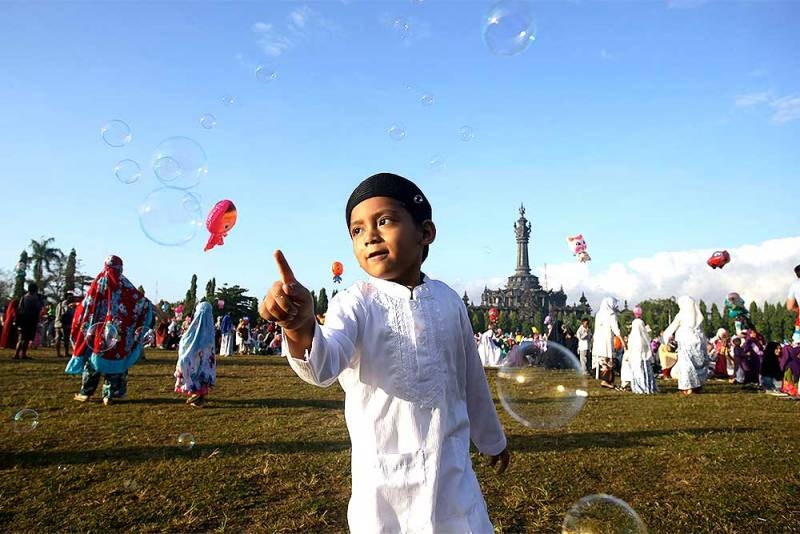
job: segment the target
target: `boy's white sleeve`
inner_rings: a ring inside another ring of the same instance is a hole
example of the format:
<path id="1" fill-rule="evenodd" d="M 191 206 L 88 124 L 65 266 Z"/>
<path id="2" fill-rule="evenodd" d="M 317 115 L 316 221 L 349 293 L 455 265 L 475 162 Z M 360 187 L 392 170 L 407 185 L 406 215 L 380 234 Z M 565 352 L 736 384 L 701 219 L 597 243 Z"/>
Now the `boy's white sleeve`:
<path id="1" fill-rule="evenodd" d="M 290 353 L 285 336 L 282 345 L 282 354 L 287 356 L 291 367 L 300 378 L 313 385 L 328 387 L 334 382 L 342 371 L 352 365 L 356 352 L 357 340 L 361 338 L 360 325 L 364 325 L 365 310 L 357 298 L 349 290 L 336 295 L 331 301 L 326 315 L 325 326 L 316 325 L 311 349 L 305 351 L 302 359 L 295 358 Z"/>
<path id="2" fill-rule="evenodd" d="M 501 424 L 498 417 L 478 351 L 472 335 L 472 327 L 464 309 L 460 314 L 466 360 L 466 394 L 467 408 L 470 425 L 470 438 L 481 453 L 494 456 L 506 449 L 506 438 Z"/>

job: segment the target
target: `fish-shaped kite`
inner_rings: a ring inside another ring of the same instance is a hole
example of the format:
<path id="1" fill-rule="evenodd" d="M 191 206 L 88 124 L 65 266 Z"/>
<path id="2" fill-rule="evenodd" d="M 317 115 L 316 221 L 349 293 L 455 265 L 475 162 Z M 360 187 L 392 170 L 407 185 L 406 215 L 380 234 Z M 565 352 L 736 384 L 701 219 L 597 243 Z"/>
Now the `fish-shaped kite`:
<path id="1" fill-rule="evenodd" d="M 215 204 L 208 214 L 206 221 L 206 226 L 211 235 L 203 251 L 207 251 L 215 246 L 225 244 L 223 239 L 236 223 L 237 219 L 237 209 L 233 202 L 229 200 L 221 200 Z"/>

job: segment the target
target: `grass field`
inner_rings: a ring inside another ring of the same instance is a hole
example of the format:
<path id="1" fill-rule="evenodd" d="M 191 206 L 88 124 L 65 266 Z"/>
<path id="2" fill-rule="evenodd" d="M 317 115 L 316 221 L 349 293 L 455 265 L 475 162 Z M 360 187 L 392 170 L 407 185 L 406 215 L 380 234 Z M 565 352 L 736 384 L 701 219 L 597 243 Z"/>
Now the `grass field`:
<path id="1" fill-rule="evenodd" d="M 8 350 L 0 351 L 0 403 L 6 416 L 0 431 L 0 531 L 13 532 L 344 532 L 350 485 L 350 446 L 343 415 L 343 393 L 337 385 L 324 390 L 301 383 L 281 357 L 251 356 L 219 359 L 218 384 L 208 405 L 200 409 L 187 407 L 172 391 L 175 354 L 154 350 L 130 371 L 128 399 L 107 408 L 97 401 L 81 404 L 71 400 L 79 388 L 80 377 L 63 375 L 64 359 L 58 360 L 48 351 L 32 351 L 33 361 L 12 362 Z M 496 475 L 476 452 L 473 461 L 497 532 L 558 532 L 569 505 L 587 494 L 608 493 L 627 501 L 641 516 L 651 532 L 800 533 L 800 402 L 775 398 L 712 380 L 703 394 L 680 399 L 674 382 L 659 383 L 663 393 L 653 396 L 636 396 L 590 386 L 588 401 L 579 416 L 563 429 L 544 432 L 527 429 L 500 411 L 513 455 L 510 469 L 503 475 Z M 10 419 L 24 406 L 37 410 L 41 423 L 30 432 L 16 432 Z M 197 445 L 188 451 L 178 446 L 179 433 L 193 433 Z"/>

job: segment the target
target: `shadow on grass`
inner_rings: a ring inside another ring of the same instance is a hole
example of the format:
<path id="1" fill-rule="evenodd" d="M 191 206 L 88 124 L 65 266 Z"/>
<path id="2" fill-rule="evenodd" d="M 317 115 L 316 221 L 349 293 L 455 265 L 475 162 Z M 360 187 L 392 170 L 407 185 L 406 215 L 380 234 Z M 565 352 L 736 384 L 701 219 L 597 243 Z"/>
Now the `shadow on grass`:
<path id="1" fill-rule="evenodd" d="M 508 435 L 509 448 L 513 451 L 528 452 L 549 452 L 582 449 L 602 448 L 609 449 L 636 448 L 648 446 L 647 440 L 682 434 L 687 434 L 697 437 L 705 437 L 710 433 L 725 434 L 741 434 L 760 431 L 754 427 L 731 428 L 727 427 L 703 427 L 699 428 L 653 430 L 644 430 L 629 432 L 620 431 L 575 433 L 565 434 L 559 433 L 527 435 Z"/>
<path id="2" fill-rule="evenodd" d="M 79 465 L 106 462 L 145 463 L 157 460 L 165 460 L 189 458 L 204 458 L 212 455 L 221 457 L 263 452 L 264 453 L 284 454 L 299 453 L 335 453 L 351 449 L 349 441 L 302 441 L 298 440 L 255 443 L 246 444 L 216 443 L 203 444 L 192 450 L 187 451 L 173 445 L 129 447 L 75 451 L 28 451 L 9 453 L 0 451 L 0 470 L 8 470 L 23 467 L 36 467 L 62 465 Z"/>
<path id="3" fill-rule="evenodd" d="M 344 410 L 344 401 L 339 400 L 290 398 L 264 398 L 262 399 L 212 399 L 209 408 L 221 409 L 240 409 L 245 407 L 278 408 L 315 408 Z"/>

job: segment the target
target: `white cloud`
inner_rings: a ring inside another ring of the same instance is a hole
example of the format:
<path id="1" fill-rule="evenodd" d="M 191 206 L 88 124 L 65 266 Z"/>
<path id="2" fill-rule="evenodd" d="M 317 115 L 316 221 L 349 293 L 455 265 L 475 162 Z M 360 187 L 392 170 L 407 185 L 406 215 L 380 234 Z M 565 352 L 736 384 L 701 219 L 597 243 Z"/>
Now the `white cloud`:
<path id="1" fill-rule="evenodd" d="M 729 291 L 737 291 L 749 302 L 784 302 L 789 285 L 796 279 L 792 269 L 800 262 L 800 236 L 765 241 L 755 245 L 745 245 L 728 249 L 732 261 L 722 269 L 711 269 L 705 262 L 714 251 L 709 249 L 659 252 L 647 257 L 635 258 L 625 262 L 617 262 L 600 271 L 595 271 L 591 263 L 583 264 L 577 263 L 547 264 L 548 287 L 555 288 L 562 286 L 568 297 L 568 303 L 576 302 L 584 291 L 594 310 L 604 296 L 611 295 L 628 301 L 629 306 L 646 299 L 676 297 L 686 294 L 710 303 L 715 302 L 720 305 Z M 505 286 L 506 278 L 495 277 L 470 281 L 456 281 L 452 285 L 461 295 L 465 290 L 473 303 L 479 303 L 484 286 L 491 289 Z M 543 269 L 535 271 L 541 283 L 544 279 Z"/>
<path id="2" fill-rule="evenodd" d="M 792 95 L 774 99 L 768 103 L 774 112 L 771 118 L 773 122 L 781 124 L 800 119 L 800 95 Z"/>
<path id="3" fill-rule="evenodd" d="M 735 97 L 735 105 L 738 107 L 749 107 L 769 102 L 771 99 L 771 93 L 766 91 L 764 92 L 757 92 L 741 94 Z"/>
<path id="4" fill-rule="evenodd" d="M 707 3 L 708 0 L 666 0 L 667 7 L 670 9 L 690 9 L 699 7 Z"/>
<path id="5" fill-rule="evenodd" d="M 292 10 L 287 16 L 284 25 L 279 27 L 271 23 L 257 22 L 251 27 L 255 36 L 256 43 L 264 54 L 272 58 L 278 57 L 305 42 L 338 32 L 337 26 L 309 6 L 301 6 Z"/>
<path id="6" fill-rule="evenodd" d="M 770 118 L 773 123 L 782 124 L 800 119 L 800 95 L 795 94 L 779 97 L 774 97 L 770 91 L 761 92 L 745 93 L 736 96 L 734 102 L 736 107 L 750 107 L 762 105 L 768 106 L 772 111 Z"/>

